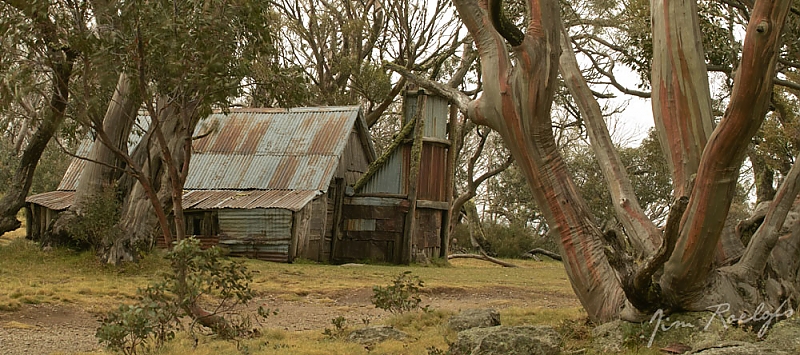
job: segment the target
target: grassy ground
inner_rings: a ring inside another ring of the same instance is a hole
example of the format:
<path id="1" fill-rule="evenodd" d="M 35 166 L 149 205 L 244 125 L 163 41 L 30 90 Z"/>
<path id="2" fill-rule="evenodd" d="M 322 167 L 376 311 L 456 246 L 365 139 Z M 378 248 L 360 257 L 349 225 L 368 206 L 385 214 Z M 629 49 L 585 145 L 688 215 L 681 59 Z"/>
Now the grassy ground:
<path id="1" fill-rule="evenodd" d="M 578 304 L 561 263 L 514 260 L 521 268 L 503 268 L 482 261 L 458 259 L 445 266 L 418 266 L 364 265 L 345 267 L 309 263 L 281 264 L 249 260 L 245 263 L 254 273 L 253 288 L 261 295 L 276 295 L 285 301 L 301 300 L 310 295 L 320 299 L 371 288 L 377 285 L 386 286 L 399 273 L 409 270 L 425 282 L 425 297 L 440 295 L 460 296 L 487 295 L 500 310 L 503 325 L 552 325 L 565 335 L 564 350 L 592 354 L 592 350 L 580 350 L 588 346 L 591 330 L 586 323 L 586 314 Z M 36 245 L 22 238 L 18 233 L 0 237 L 0 312 L 16 312 L 27 305 L 40 304 L 75 307 L 99 316 L 123 303 L 132 303 L 136 298 L 136 290 L 157 279 L 159 273 L 168 267 L 161 252 L 154 253 L 138 264 L 115 267 L 99 264 L 91 252 L 77 252 L 59 249 L 43 251 Z M 383 318 L 379 323 L 391 325 L 411 335 L 406 341 L 388 341 L 369 348 L 343 340 L 346 332 L 364 325 L 349 323 L 340 336 L 323 335 L 323 329 L 292 331 L 270 328 L 268 323 L 259 336 L 235 342 L 220 340 L 211 335 L 199 335 L 199 347 L 185 331 L 155 353 L 160 355 L 250 354 L 435 354 L 448 348 L 448 343 L 456 340 L 456 334 L 447 328 L 447 320 L 455 311 L 439 309 L 429 313 L 417 312 Z M 530 303 L 504 302 L 503 296 L 504 289 L 530 296 Z M 657 354 L 655 350 L 640 347 L 629 352 L 637 354 Z"/>

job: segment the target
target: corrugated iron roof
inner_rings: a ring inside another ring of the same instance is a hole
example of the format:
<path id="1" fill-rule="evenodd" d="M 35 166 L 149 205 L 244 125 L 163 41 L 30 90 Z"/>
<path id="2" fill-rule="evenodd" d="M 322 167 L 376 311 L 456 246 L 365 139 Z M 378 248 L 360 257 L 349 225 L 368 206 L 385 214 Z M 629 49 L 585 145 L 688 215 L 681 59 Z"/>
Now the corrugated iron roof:
<path id="1" fill-rule="evenodd" d="M 213 128 L 212 133 L 193 142 L 193 153 L 185 186 L 189 190 L 199 189 L 214 190 L 313 190 L 326 192 L 348 140 L 349 135 L 360 115 L 360 108 L 356 106 L 284 109 L 236 109 L 226 113 L 214 113 L 200 122 L 194 134 L 198 136 Z M 86 162 L 75 159 L 62 180 L 58 190 L 76 190 L 79 176 Z"/>
<path id="2" fill-rule="evenodd" d="M 58 210 L 56 211 L 64 210 L 70 207 L 74 200 L 74 191 L 51 191 L 53 192 L 48 192 L 30 196 L 26 198 L 26 202 L 39 204 L 52 210 Z"/>

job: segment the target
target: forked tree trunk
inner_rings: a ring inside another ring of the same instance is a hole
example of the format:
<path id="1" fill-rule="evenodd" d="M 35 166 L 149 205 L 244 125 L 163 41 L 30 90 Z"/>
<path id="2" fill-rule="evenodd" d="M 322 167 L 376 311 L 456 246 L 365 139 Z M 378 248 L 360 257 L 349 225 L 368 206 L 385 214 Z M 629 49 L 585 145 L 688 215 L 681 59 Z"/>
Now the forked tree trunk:
<path id="1" fill-rule="evenodd" d="M 790 0 L 758 1 L 751 14 L 742 56 L 728 110 L 718 127 L 712 132 L 708 85 L 696 13 L 696 3 L 691 0 L 655 0 L 652 5 L 655 54 L 653 74 L 653 104 L 661 141 L 671 167 L 676 198 L 662 237 L 659 249 L 642 263 L 636 265 L 623 248 L 614 244 L 607 258 L 601 233 L 569 175 L 552 136 L 550 113 L 560 54 L 560 24 L 557 1 L 533 0 L 526 1 L 531 16 L 524 34 L 505 18 L 500 0 L 456 0 L 454 4 L 479 49 L 484 80 L 482 97 L 472 102 L 459 92 L 391 67 L 416 82 L 450 99 L 476 123 L 490 126 L 500 133 L 525 177 L 552 232 L 560 238 L 561 253 L 571 285 L 592 320 L 602 321 L 663 307 L 666 311 L 699 310 L 721 302 L 730 303 L 733 314 L 749 310 L 765 300 L 773 307 L 786 298 L 798 296 L 800 233 L 795 222 L 793 232 L 780 232 L 790 206 L 800 210 L 798 167 L 793 168 L 787 183 L 779 189 L 761 228 L 749 243 L 743 257 L 732 267 L 715 261 L 715 255 L 727 255 L 736 245 L 721 236 L 747 146 L 764 119 L 771 89 L 779 40 Z M 595 111 L 568 55 L 562 58 L 562 71 L 586 113 Z M 630 219 L 630 233 L 652 234 L 651 226 L 635 227 L 640 212 L 620 207 L 616 211 L 621 220 Z M 622 170 L 606 172 L 619 205 L 627 189 Z M 594 120 L 592 144 L 606 144 L 601 121 Z M 613 170 L 617 160 L 614 150 L 601 147 L 597 152 Z M 513 64 L 503 39 L 507 40 L 516 56 Z"/>
<path id="2" fill-rule="evenodd" d="M 116 229 L 118 233 L 105 238 L 99 251 L 99 256 L 102 261 L 112 263 L 137 260 L 142 251 L 147 250 L 157 243 L 156 238 L 165 238 L 164 242 L 170 245 L 172 230 L 164 231 L 165 226 L 169 226 L 167 217 L 173 209 L 174 204 L 173 197 L 176 192 L 168 170 L 175 168 L 181 170 L 188 169 L 185 144 L 191 144 L 191 135 L 198 120 L 197 114 L 193 108 L 188 108 L 190 115 L 187 122 L 180 112 L 181 109 L 173 102 L 169 103 L 165 100 L 160 100 L 154 112 L 158 117 L 158 124 L 151 123 L 151 127 L 129 158 L 141 168 L 144 178 L 139 178 L 128 175 L 122 177 L 120 187 L 129 192 L 123 202 L 121 216 Z M 169 151 L 170 163 L 163 159 L 164 147 Z M 179 231 L 184 229 L 183 223 L 177 221 L 175 226 Z M 160 144 L 156 130 L 160 130 L 163 140 Z M 183 179 L 176 193 L 182 194 Z M 154 203 L 154 194 L 158 202 Z"/>

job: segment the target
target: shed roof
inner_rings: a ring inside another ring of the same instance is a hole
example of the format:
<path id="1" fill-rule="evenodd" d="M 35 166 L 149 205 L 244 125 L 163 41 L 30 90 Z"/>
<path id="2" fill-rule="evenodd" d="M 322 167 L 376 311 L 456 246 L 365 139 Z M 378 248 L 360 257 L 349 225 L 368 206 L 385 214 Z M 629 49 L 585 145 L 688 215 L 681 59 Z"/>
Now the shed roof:
<path id="1" fill-rule="evenodd" d="M 185 208 L 282 208 L 298 210 L 315 196 L 326 192 L 339 164 L 352 129 L 357 131 L 370 161 L 376 158 L 361 109 L 357 106 L 319 107 L 284 109 L 232 109 L 227 113 L 217 112 L 200 121 L 194 133 L 197 137 L 211 129 L 211 133 L 193 142 L 193 152 L 184 188 L 184 198 L 195 202 L 184 202 Z M 74 159 L 59 186 L 59 191 L 75 191 L 86 160 Z M 27 200 L 49 207 L 68 207 L 72 201 L 65 201 L 65 194 L 49 194 L 32 196 Z M 89 152 L 89 144 L 82 144 L 80 148 L 84 153 Z M 193 193 L 194 190 L 213 190 L 206 193 Z M 243 203 L 242 196 L 248 196 L 252 201 Z M 263 193 L 248 192 L 255 190 L 259 190 Z"/>

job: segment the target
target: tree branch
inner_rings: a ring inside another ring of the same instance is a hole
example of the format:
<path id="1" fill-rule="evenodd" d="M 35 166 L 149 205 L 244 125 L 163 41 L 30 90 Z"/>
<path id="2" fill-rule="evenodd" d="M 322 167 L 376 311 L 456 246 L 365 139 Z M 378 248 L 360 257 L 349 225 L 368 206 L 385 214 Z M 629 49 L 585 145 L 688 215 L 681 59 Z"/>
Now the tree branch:
<path id="1" fill-rule="evenodd" d="M 389 62 L 384 62 L 384 67 L 394 71 L 422 87 L 429 90 L 434 93 L 447 99 L 450 103 L 455 105 L 463 112 L 467 112 L 469 104 L 471 100 L 467 96 L 456 89 L 434 81 L 418 76 L 402 66 Z"/>
<path id="2" fill-rule="evenodd" d="M 768 259 L 779 238 L 779 232 L 785 221 L 787 215 L 800 191 L 800 155 L 798 157 L 776 193 L 775 197 L 770 203 L 763 222 L 752 237 L 740 261 L 735 265 L 740 275 L 751 278 L 762 274 Z"/>

